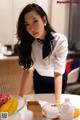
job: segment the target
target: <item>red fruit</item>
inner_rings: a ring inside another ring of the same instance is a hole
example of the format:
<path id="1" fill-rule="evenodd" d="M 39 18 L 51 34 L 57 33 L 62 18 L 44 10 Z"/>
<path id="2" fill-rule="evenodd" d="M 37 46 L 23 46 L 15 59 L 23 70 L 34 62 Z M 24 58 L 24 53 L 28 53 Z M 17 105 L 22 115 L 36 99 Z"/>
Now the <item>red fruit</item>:
<path id="1" fill-rule="evenodd" d="M 4 93 L 0 93 L 0 107 L 7 102 L 10 97 L 9 94 Z"/>

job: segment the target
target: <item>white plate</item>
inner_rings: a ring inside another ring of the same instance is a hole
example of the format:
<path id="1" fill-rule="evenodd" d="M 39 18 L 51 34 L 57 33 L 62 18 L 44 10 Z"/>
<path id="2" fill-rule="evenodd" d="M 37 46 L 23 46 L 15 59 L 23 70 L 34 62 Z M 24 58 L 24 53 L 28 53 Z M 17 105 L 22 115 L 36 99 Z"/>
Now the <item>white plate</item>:
<path id="1" fill-rule="evenodd" d="M 13 113 L 8 116 L 10 116 L 16 114 L 22 110 L 25 106 L 26 104 L 26 102 L 22 97 L 18 96 L 14 97 L 16 96 L 13 97 L 17 98 L 18 102 L 18 106 L 17 110 Z"/>
<path id="2" fill-rule="evenodd" d="M 39 100 L 38 102 L 40 105 L 42 109 L 42 115 L 48 119 L 50 119 L 50 117 L 47 117 L 47 113 L 45 111 L 44 113 L 43 107 L 47 105 L 48 104 L 52 106 L 53 106 L 53 103 L 50 103 L 46 101 Z M 80 116 L 77 117 L 72 120 L 80 120 Z M 79 107 L 75 105 L 74 108 L 76 108 L 80 109 Z M 56 118 L 59 118 L 60 114 L 58 114 Z"/>

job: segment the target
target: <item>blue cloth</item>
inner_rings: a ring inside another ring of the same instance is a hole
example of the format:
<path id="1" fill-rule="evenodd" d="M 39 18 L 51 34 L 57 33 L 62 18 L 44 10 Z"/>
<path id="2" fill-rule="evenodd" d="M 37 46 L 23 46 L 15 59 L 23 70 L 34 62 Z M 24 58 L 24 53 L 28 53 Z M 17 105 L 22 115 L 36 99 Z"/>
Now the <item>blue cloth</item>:
<path id="1" fill-rule="evenodd" d="M 75 69 L 76 68 L 80 67 L 80 60 L 78 59 L 73 59 L 71 66 L 71 70 Z"/>
<path id="2" fill-rule="evenodd" d="M 54 40 L 54 37 L 50 32 L 45 38 L 43 46 L 43 59 L 49 55 L 51 52 L 52 54 L 52 52 L 54 48 L 52 41 Z"/>

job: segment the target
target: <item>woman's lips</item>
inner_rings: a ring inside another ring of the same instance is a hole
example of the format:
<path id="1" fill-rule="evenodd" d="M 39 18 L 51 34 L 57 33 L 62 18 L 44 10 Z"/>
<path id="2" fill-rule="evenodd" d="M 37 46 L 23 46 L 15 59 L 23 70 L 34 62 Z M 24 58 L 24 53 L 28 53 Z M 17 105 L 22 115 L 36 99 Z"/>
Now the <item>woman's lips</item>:
<path id="1" fill-rule="evenodd" d="M 35 35 L 39 34 L 39 32 L 35 32 L 35 33 L 32 34 Z"/>

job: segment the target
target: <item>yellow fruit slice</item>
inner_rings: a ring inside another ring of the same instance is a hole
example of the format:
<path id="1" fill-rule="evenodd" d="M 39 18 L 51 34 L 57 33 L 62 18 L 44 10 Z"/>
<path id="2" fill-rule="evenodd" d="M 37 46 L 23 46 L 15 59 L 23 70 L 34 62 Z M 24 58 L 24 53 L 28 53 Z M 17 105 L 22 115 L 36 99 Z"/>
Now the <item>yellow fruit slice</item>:
<path id="1" fill-rule="evenodd" d="M 80 114 L 80 110 L 78 108 L 74 108 L 74 118 L 78 117 Z"/>
<path id="2" fill-rule="evenodd" d="M 1 106 L 0 111 L 1 112 L 8 112 L 8 108 L 9 109 L 11 105 L 13 100 L 10 98 L 6 103 Z"/>
<path id="3" fill-rule="evenodd" d="M 15 112 L 17 110 L 18 106 L 18 100 L 15 98 L 14 98 L 11 106 L 8 110 L 8 113 L 11 114 Z"/>
<path id="4" fill-rule="evenodd" d="M 1 112 L 8 112 L 10 114 L 14 113 L 17 109 L 18 107 L 18 102 L 17 98 L 10 98 L 5 104 L 1 106 L 0 111 Z"/>

